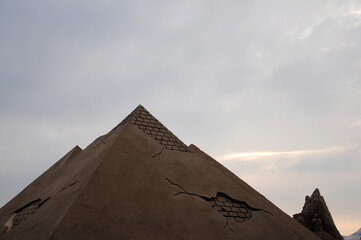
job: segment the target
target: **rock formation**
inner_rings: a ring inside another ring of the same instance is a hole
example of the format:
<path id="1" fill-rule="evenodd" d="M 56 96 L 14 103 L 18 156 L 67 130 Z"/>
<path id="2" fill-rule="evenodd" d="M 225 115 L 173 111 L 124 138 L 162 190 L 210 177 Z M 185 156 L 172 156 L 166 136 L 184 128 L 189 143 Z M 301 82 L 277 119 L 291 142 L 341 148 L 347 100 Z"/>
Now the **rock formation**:
<path id="1" fill-rule="evenodd" d="M 331 215 L 324 199 L 321 195 L 319 190 L 317 188 L 310 197 L 306 196 L 304 205 L 301 213 L 293 215 L 293 217 L 307 228 L 313 232 L 323 240 L 343 240 L 343 238 L 340 234 L 335 225 Z"/>
<path id="2" fill-rule="evenodd" d="M 235 175 L 212 158 L 193 145 L 187 146 L 140 105 L 116 127 L 107 134 L 98 138 L 83 150 L 78 147 L 74 148 L 3 207 L 0 210 L 0 239 L 52 240 L 61 239 L 198 239 L 281 240 L 318 240 L 317 236 L 290 217 Z"/>

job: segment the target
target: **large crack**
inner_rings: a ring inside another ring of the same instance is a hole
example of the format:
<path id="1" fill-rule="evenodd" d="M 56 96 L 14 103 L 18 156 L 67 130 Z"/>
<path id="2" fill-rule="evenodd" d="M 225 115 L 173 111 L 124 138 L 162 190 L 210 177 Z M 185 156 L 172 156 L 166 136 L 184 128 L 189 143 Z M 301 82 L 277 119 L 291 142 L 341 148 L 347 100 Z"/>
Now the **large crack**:
<path id="1" fill-rule="evenodd" d="M 170 184 L 178 187 L 184 191 L 182 191 L 174 194 L 174 196 L 176 196 L 182 194 L 190 195 L 191 196 L 195 196 L 200 198 L 208 202 L 212 200 L 212 198 L 209 198 L 195 193 L 191 193 L 189 192 L 184 188 L 180 185 L 175 183 L 174 183 L 167 178 L 165 178 Z M 228 228 L 232 233 L 234 231 L 229 227 L 228 223 L 229 224 L 228 218 L 226 218 L 226 222 L 224 226 L 224 228 Z"/>
<path id="2" fill-rule="evenodd" d="M 234 221 L 238 223 L 242 223 L 251 220 L 253 214 L 252 213 L 256 211 L 263 211 L 272 215 L 272 214 L 264 210 L 251 207 L 244 201 L 237 200 L 230 197 L 226 194 L 221 192 L 217 192 L 216 196 L 211 198 L 194 193 L 188 192 L 185 188 L 178 184 L 173 182 L 167 178 L 164 179 L 172 185 L 177 187 L 182 190 L 173 195 L 176 196 L 183 194 L 194 196 L 198 197 L 211 204 L 212 208 L 216 210 L 217 212 L 221 214 L 226 218 L 226 222 L 223 228 L 228 228 L 232 233 L 233 231 L 229 225 L 229 221 Z"/>
<path id="3" fill-rule="evenodd" d="M 15 227 L 35 213 L 44 203 L 48 201 L 51 197 L 49 197 L 44 200 L 40 198 L 37 199 L 30 202 L 13 212 L 10 218 L 5 222 L 4 226 L 5 228 L 1 235 L 12 230 Z"/>
<path id="4" fill-rule="evenodd" d="M 184 189 L 181 185 L 174 183 L 167 178 L 165 178 L 166 180 L 167 181 L 172 185 L 176 186 L 182 189 L 183 191 L 184 192 L 179 192 L 173 195 L 176 196 L 181 194 L 185 194 L 195 196 L 202 198 L 202 199 L 208 201 L 206 200 L 210 200 L 211 199 L 204 196 L 199 195 L 194 193 L 191 193 Z"/>
<path id="5" fill-rule="evenodd" d="M 1 235 L 12 230 L 15 227 L 30 217 L 49 200 L 52 196 L 49 196 L 43 200 L 42 199 L 43 197 L 34 200 L 30 202 L 13 212 L 9 219 L 4 224 L 5 228 L 1 233 Z M 75 179 L 75 181 L 63 187 L 53 194 L 54 195 L 73 186 L 74 185 L 79 181 Z"/>

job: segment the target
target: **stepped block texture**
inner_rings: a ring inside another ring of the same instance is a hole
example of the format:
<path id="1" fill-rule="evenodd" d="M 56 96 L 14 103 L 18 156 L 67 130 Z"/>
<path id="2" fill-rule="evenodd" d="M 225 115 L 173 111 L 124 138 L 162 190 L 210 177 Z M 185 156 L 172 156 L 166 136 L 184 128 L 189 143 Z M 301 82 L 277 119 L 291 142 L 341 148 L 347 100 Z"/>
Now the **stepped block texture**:
<path id="1" fill-rule="evenodd" d="M 0 210 L 0 239 L 50 240 L 83 239 L 228 239 L 253 240 L 265 239 L 272 240 L 320 240 L 312 232 L 287 215 L 254 189 L 212 158 L 193 145 L 188 146 L 181 141 L 143 107 L 140 105 L 117 126 L 107 134 L 98 138 L 84 149 L 75 147 L 4 206 Z"/>
<path id="2" fill-rule="evenodd" d="M 173 134 L 160 122 L 154 117 L 143 107 L 138 107 L 125 119 L 120 124 L 129 123 L 134 124 L 145 133 L 153 137 L 158 143 L 162 145 L 166 148 L 170 150 L 187 151 L 187 146 Z"/>

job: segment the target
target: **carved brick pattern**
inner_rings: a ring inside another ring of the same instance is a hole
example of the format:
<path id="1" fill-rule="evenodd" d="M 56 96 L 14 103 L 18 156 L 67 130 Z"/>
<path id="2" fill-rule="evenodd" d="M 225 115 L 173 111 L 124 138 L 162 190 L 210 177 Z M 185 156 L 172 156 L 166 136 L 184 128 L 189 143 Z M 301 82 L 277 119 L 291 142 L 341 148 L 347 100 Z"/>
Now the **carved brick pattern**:
<path id="1" fill-rule="evenodd" d="M 147 134 L 151 136 L 162 145 L 167 149 L 188 152 L 188 147 L 179 139 L 171 132 L 160 122 L 146 110 L 143 106 L 139 105 L 136 109 L 127 116 L 120 124 L 129 123 L 137 125 L 140 130 Z"/>
<path id="2" fill-rule="evenodd" d="M 250 207 L 244 202 L 239 201 L 235 200 L 232 199 L 225 194 L 221 193 L 217 193 L 216 197 L 209 200 L 208 201 L 213 205 L 211 206 L 229 220 L 233 220 L 239 223 L 242 223 L 251 219 L 252 217 L 252 212 L 255 210 Z"/>
<path id="3" fill-rule="evenodd" d="M 40 203 L 40 199 L 37 201 L 32 202 L 30 205 L 29 205 L 17 212 L 13 220 L 13 226 L 19 225 L 21 222 L 25 220 L 29 217 L 34 214 L 36 210 L 40 208 L 39 203 Z"/>

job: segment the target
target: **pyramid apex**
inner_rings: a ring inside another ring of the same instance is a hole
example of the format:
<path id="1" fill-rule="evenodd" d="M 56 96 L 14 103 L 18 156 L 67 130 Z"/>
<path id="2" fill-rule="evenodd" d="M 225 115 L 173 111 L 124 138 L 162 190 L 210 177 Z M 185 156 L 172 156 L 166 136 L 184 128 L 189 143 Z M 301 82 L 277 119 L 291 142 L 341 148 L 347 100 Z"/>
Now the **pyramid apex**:
<path id="1" fill-rule="evenodd" d="M 187 152 L 189 147 L 185 144 L 169 130 L 157 119 L 146 109 L 140 104 L 117 126 L 129 123 L 135 125 L 146 134 L 152 136 L 158 143 L 162 145 L 167 149 L 172 150 L 183 151 Z"/>
<path id="2" fill-rule="evenodd" d="M 136 109 L 139 108 L 144 108 L 145 110 L 145 107 L 141 104 L 139 104 L 136 108 Z"/>

